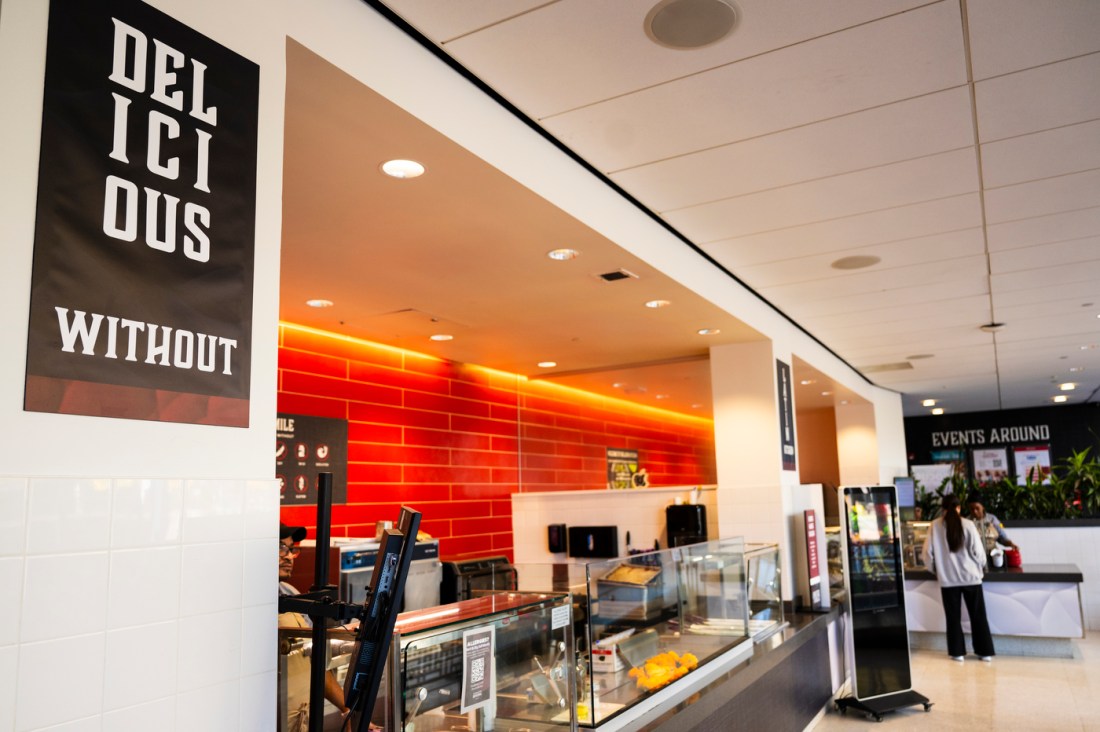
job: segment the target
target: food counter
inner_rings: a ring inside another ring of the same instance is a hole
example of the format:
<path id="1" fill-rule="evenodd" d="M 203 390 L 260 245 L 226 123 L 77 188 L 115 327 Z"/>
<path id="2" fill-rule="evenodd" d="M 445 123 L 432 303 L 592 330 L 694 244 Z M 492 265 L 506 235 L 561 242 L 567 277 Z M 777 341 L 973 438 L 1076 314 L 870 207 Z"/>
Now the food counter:
<path id="1" fill-rule="evenodd" d="M 1070 640 L 1084 637 L 1085 627 L 1080 588 L 1084 576 L 1075 564 L 1026 564 L 1020 568 L 987 569 L 983 585 L 987 615 L 999 653 L 1071 657 L 1073 651 Z M 911 634 L 929 634 L 912 638 L 915 646 L 938 648 L 943 641 L 945 625 L 939 586 L 934 575 L 919 563 L 927 524 L 917 523 L 905 527 L 907 535 L 905 582 L 908 625 Z M 969 622 L 964 609 L 963 628 L 969 633 Z"/>

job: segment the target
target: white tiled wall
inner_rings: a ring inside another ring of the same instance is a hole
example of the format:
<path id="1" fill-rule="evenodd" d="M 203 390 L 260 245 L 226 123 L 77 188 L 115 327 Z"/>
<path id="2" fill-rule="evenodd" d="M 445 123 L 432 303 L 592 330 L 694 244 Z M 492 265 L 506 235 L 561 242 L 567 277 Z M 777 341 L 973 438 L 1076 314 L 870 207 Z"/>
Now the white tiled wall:
<path id="1" fill-rule="evenodd" d="M 1005 528 L 1012 539 L 1020 548 L 1024 565 L 1047 564 L 1075 564 L 1081 570 L 1084 580 L 1081 586 L 1081 596 L 1087 631 L 1100 630 L 1100 527 L 1015 528 L 1010 525 Z"/>
<path id="2" fill-rule="evenodd" d="M 685 502 L 691 500 L 692 486 L 621 491 L 598 490 L 518 493 L 512 494 L 512 512 L 515 560 L 517 564 L 537 564 L 568 561 L 566 555 L 548 552 L 547 527 L 551 524 L 563 523 L 569 526 L 613 525 L 618 527 L 620 555 L 626 554 L 626 532 L 630 531 L 633 548 L 639 549 L 652 548 L 656 539 L 664 549 L 668 547 L 664 509 L 678 498 Z M 718 538 L 716 496 L 713 486 L 705 486 L 698 493 L 698 502 L 707 506 L 708 536 Z"/>
<path id="3" fill-rule="evenodd" d="M 166 480 L 0 477 L 0 662 L 0 732 L 84 731 L 274 730 L 278 490 L 273 480 Z"/>

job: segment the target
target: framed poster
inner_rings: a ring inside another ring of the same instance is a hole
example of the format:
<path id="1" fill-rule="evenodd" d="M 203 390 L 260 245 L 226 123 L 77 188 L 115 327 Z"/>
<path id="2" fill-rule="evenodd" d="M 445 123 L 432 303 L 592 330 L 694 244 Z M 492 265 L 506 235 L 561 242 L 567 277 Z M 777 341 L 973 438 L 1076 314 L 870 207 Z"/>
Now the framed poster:
<path id="1" fill-rule="evenodd" d="M 639 458 L 637 450 L 613 448 L 606 448 L 608 480 L 608 489 L 630 489 L 635 487 L 634 476 L 639 470 Z"/>
<path id="2" fill-rule="evenodd" d="M 259 66 L 139 0 L 50 0 L 24 401 L 24 410 L 32 411 L 243 427 L 248 427 L 251 364 Z"/>
<path id="3" fill-rule="evenodd" d="M 992 448 L 974 449 L 971 453 L 973 476 L 974 480 L 979 483 L 993 483 L 1001 481 L 1009 476 L 1007 449 L 1002 447 L 1000 448 Z"/>
<path id="4" fill-rule="evenodd" d="M 1018 485 L 1026 485 L 1029 475 L 1033 483 L 1050 484 L 1051 458 L 1049 446 L 1042 446 L 1017 446 L 1013 448 L 1015 461 L 1016 479 Z"/>
<path id="5" fill-rule="evenodd" d="M 348 427 L 347 420 L 288 414 L 278 414 L 276 427 L 276 476 L 280 485 L 280 505 L 317 505 L 319 473 L 326 472 L 333 473 L 332 501 L 334 505 L 347 503 L 347 459 Z"/>

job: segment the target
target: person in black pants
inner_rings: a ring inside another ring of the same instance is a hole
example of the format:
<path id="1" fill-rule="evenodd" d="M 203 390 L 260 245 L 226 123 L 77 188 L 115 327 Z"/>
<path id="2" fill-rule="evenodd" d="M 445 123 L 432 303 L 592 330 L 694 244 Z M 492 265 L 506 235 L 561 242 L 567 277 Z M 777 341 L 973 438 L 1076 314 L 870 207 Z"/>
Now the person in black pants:
<path id="1" fill-rule="evenodd" d="M 940 588 L 945 615 L 948 653 L 952 660 L 962 662 L 966 652 L 964 635 L 961 623 L 961 606 L 964 601 L 970 618 L 973 650 L 984 662 L 991 662 L 995 652 L 986 614 L 982 584 L 986 560 L 984 543 L 974 523 L 961 517 L 959 500 L 952 493 L 943 498 L 941 514 L 931 525 L 923 554 L 925 566 L 936 575 Z"/>

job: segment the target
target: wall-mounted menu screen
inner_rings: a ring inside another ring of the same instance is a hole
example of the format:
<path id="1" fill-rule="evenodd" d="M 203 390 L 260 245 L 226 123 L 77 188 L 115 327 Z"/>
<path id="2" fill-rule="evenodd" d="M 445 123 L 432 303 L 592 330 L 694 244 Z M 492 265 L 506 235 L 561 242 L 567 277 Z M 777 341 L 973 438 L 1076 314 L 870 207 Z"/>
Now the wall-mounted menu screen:
<path id="1" fill-rule="evenodd" d="M 866 699 L 909 690 L 912 686 L 898 514 L 897 496 L 894 486 L 846 487 L 841 490 L 840 500 L 845 529 L 845 575 L 852 617 L 851 647 L 855 698 Z"/>

